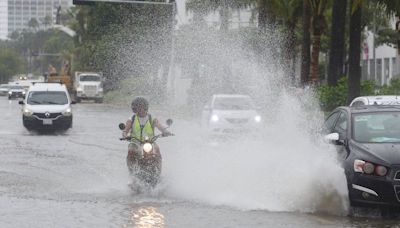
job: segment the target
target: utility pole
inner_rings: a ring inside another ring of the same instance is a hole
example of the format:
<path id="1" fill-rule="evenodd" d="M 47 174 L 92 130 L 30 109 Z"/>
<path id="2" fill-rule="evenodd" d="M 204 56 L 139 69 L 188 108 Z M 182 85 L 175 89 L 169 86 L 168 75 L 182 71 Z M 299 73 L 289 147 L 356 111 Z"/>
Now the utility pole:
<path id="1" fill-rule="evenodd" d="M 376 31 L 376 15 L 374 11 L 373 13 L 373 41 L 372 45 L 373 49 L 373 66 L 374 72 L 372 72 L 372 77 L 373 75 L 372 79 L 375 81 L 377 80 L 376 75 L 377 75 L 376 62 L 376 52 L 375 43 L 376 35 L 375 37 Z"/>

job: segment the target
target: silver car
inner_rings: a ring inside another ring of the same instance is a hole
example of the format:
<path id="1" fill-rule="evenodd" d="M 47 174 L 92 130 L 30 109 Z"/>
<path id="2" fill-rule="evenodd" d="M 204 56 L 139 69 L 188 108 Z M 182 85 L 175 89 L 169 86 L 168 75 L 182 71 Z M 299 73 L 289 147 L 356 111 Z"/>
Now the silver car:
<path id="1" fill-rule="evenodd" d="M 9 91 L 11 87 L 11 85 L 9 84 L 1 84 L 0 87 L 0 96 L 7 96 Z"/>
<path id="2" fill-rule="evenodd" d="M 14 98 L 25 98 L 25 88 L 23 86 L 19 85 L 11 85 L 11 87 L 8 93 L 8 99 L 10 100 Z"/>
<path id="3" fill-rule="evenodd" d="M 262 125 L 262 120 L 252 99 L 248 95 L 232 94 L 215 94 L 204 108 L 202 115 L 202 126 L 209 130 L 212 134 L 236 133 L 240 133 L 257 130 Z"/>

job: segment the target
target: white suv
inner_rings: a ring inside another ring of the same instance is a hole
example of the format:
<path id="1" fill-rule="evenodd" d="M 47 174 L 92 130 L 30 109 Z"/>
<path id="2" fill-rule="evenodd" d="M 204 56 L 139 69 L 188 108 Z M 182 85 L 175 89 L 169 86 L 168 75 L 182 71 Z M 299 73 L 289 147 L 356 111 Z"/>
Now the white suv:
<path id="1" fill-rule="evenodd" d="M 28 91 L 24 100 L 19 103 L 23 105 L 22 112 L 22 118 L 24 127 L 30 130 L 54 129 L 55 130 L 66 130 L 72 127 L 72 121 L 73 119 L 71 106 L 72 102 L 65 85 L 58 83 L 35 83 Z"/>
<path id="2" fill-rule="evenodd" d="M 208 104 L 204 107 L 202 115 L 202 126 L 209 130 L 213 133 L 219 134 L 220 133 L 239 133 L 246 132 L 258 129 L 262 122 L 262 118 L 258 113 L 255 106 L 253 101 L 248 95 L 230 94 L 217 94 L 212 96 L 212 97 Z"/>

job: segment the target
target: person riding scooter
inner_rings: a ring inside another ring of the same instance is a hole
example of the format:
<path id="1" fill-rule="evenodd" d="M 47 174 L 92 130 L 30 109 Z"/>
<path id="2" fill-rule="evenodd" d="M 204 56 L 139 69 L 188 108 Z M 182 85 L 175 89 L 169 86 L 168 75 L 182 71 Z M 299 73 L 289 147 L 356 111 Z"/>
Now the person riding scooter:
<path id="1" fill-rule="evenodd" d="M 162 136 L 168 136 L 173 135 L 155 118 L 154 118 L 148 113 L 149 105 L 148 101 L 142 97 L 138 97 L 133 100 L 131 104 L 131 108 L 134 114 L 126 121 L 125 128 L 123 131 L 123 138 L 131 137 L 131 142 L 128 147 L 127 164 L 129 170 L 132 175 L 134 167 L 136 162 L 140 159 L 141 153 L 141 148 L 140 144 L 146 137 L 151 138 L 155 136 L 154 129 L 155 127 L 162 132 Z M 161 155 L 159 149 L 159 147 L 155 144 L 154 150 L 161 161 Z M 161 163 L 156 165 L 161 167 Z"/>

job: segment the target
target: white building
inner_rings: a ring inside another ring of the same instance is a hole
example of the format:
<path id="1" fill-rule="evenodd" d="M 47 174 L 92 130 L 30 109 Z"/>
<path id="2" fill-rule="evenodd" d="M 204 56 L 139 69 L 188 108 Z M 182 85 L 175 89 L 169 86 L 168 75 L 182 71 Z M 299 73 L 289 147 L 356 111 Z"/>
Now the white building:
<path id="1" fill-rule="evenodd" d="M 364 46 L 362 52 L 362 80 L 372 80 L 376 81 L 376 84 L 379 85 L 389 84 L 391 79 L 400 77 L 400 60 L 397 49 L 386 45 L 376 47 L 375 52 L 375 65 L 374 62 L 373 45 L 374 41 L 374 37 L 372 32 L 367 32 L 366 40 L 364 42 Z"/>
<path id="2" fill-rule="evenodd" d="M 6 0 L 0 0 L 0 39 L 6 39 L 8 32 L 8 1 Z"/>
<path id="3" fill-rule="evenodd" d="M 56 22 L 57 11 L 60 6 L 63 11 L 69 8 L 72 4 L 72 0 L 0 0 L 0 38 L 5 39 L 7 35 L 8 35 L 17 30 L 28 28 L 28 23 L 33 17 L 39 22 L 39 26 L 43 26 L 44 18 L 47 16 L 51 18 L 52 23 Z"/>

